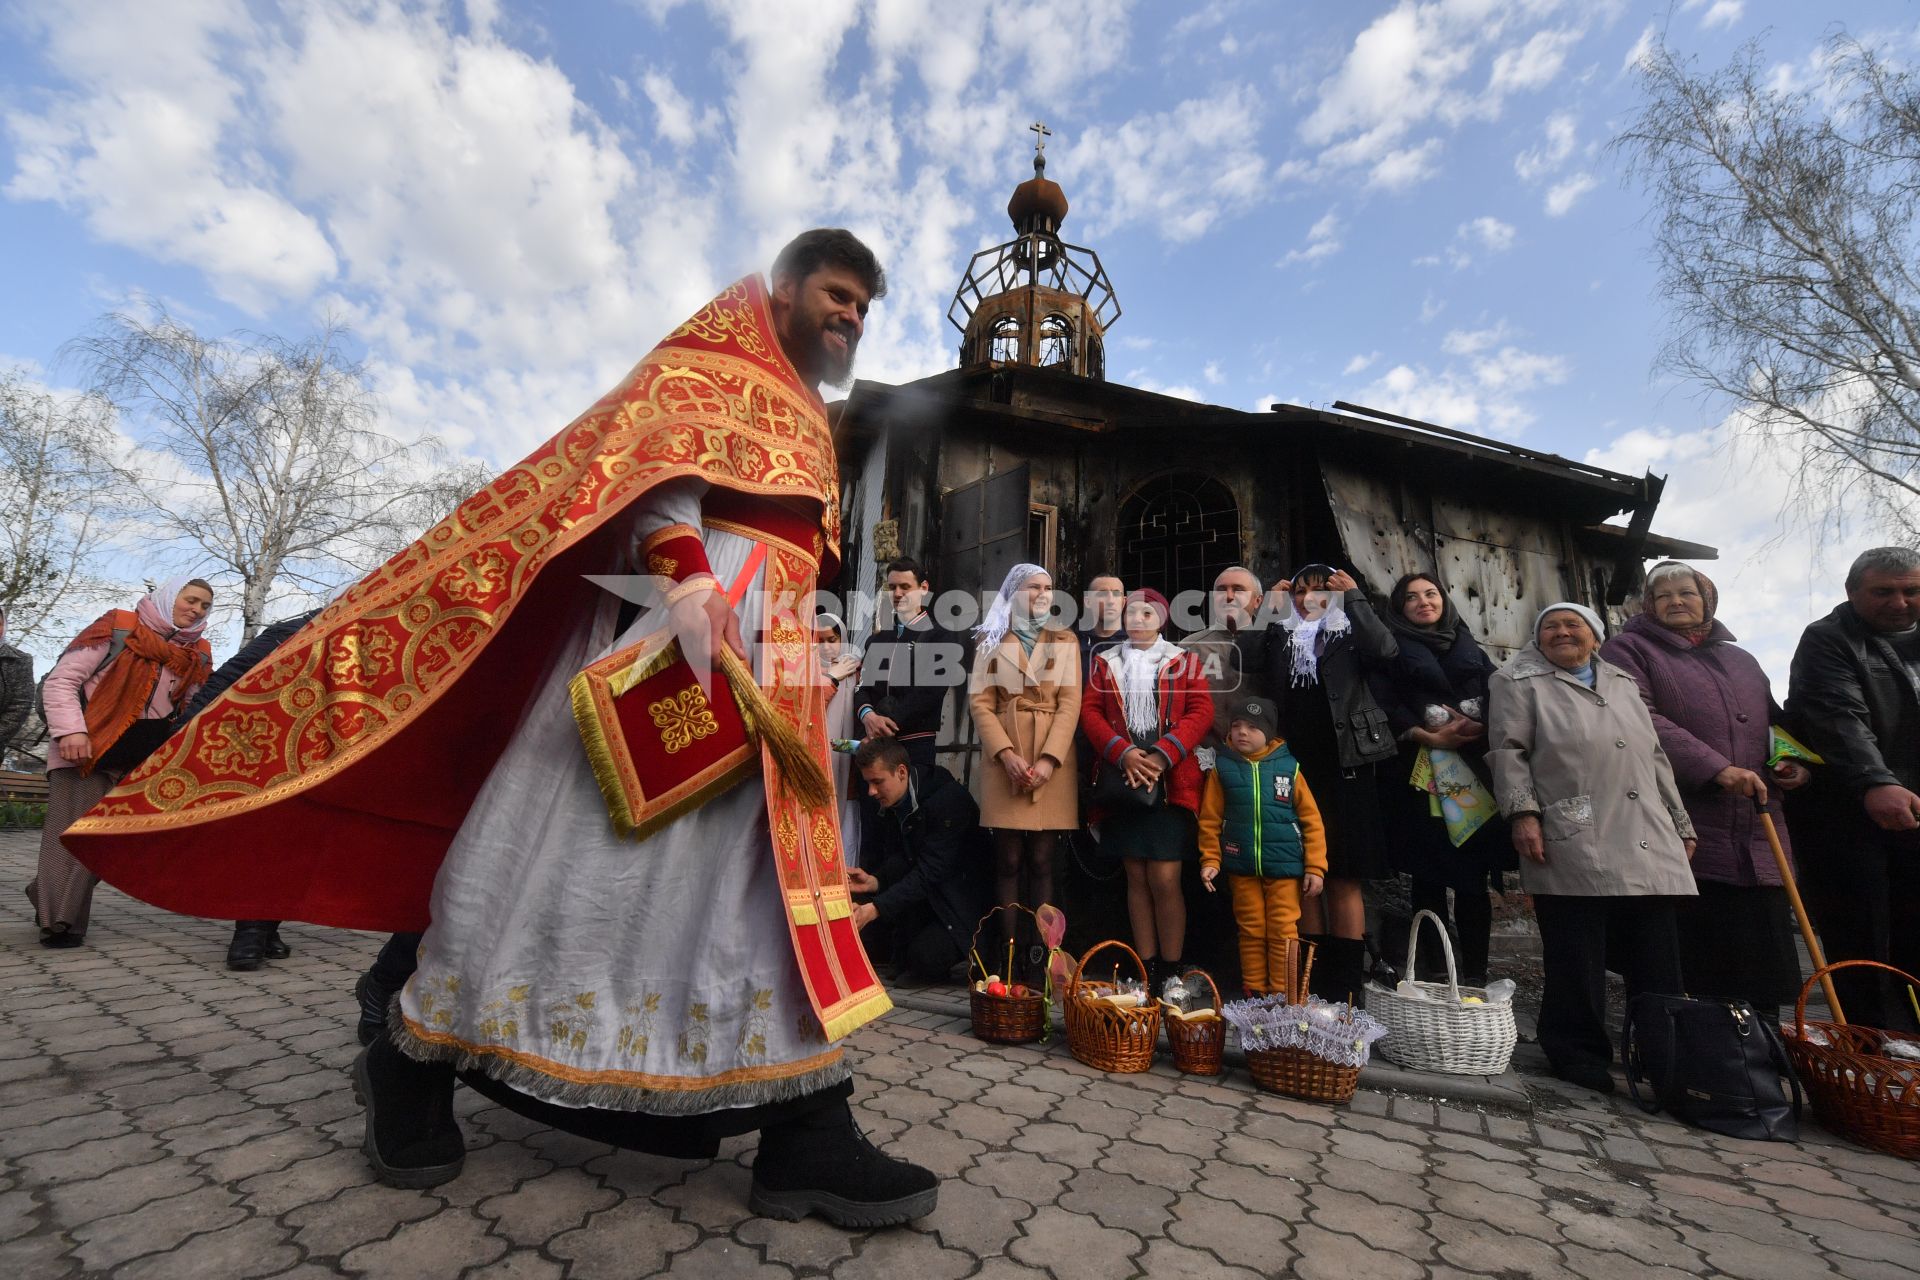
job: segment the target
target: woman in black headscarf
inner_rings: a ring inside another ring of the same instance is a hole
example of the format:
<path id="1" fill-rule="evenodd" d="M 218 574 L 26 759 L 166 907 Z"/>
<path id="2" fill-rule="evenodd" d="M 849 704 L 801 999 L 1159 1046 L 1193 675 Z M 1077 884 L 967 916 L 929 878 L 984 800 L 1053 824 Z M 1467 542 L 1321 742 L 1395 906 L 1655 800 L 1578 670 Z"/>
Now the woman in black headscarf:
<path id="1" fill-rule="evenodd" d="M 1485 986 L 1492 912 L 1488 876 L 1496 889 L 1517 862 L 1506 825 L 1491 803 L 1485 732 L 1488 678 L 1495 669 L 1433 574 L 1413 573 L 1400 578 L 1390 594 L 1385 622 L 1398 641 L 1398 654 L 1370 671 L 1369 684 L 1400 746 L 1399 761 L 1379 770 L 1382 809 L 1388 830 L 1390 865 L 1412 877 L 1412 905 L 1448 920 L 1448 889 L 1455 894 L 1451 917 L 1462 984 Z M 1479 795 L 1448 797 L 1454 807 L 1436 815 L 1433 795 L 1409 782 L 1423 751 L 1453 751 L 1489 790 Z M 1474 809 L 1486 810 L 1484 825 L 1473 828 Z"/>

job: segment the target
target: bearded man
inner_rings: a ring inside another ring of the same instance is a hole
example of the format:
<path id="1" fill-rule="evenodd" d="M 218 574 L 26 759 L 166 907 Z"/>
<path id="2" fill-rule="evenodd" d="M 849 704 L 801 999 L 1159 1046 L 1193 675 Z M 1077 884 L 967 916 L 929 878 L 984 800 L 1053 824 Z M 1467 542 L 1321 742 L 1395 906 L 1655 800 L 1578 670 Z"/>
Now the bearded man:
<path id="1" fill-rule="evenodd" d="M 455 1077 L 516 1112 L 591 1139 L 662 1155 L 710 1157 L 722 1137 L 760 1130 L 749 1205 L 763 1215 L 873 1227 L 920 1217 L 935 1207 L 935 1176 L 877 1151 L 855 1126 L 840 1038 L 890 1008 L 857 938 L 832 795 L 801 784 L 828 761 L 809 596 L 837 568 L 839 499 L 832 445 L 815 383 L 847 380 L 870 302 L 886 291 L 879 262 L 846 230 L 814 230 L 782 249 L 770 277 L 741 280 L 674 332 L 588 413 L 337 602 L 226 694 L 74 831 L 77 856 L 124 890 L 178 911 L 400 930 L 425 928 L 415 972 L 353 1074 L 366 1110 L 366 1153 L 383 1182 L 425 1188 L 459 1175 L 465 1148 L 451 1109 Z M 657 605 L 616 635 L 620 600 L 587 584 L 588 575 L 650 574 Z M 247 866 L 243 853 L 264 821 L 280 832 L 274 866 Z"/>

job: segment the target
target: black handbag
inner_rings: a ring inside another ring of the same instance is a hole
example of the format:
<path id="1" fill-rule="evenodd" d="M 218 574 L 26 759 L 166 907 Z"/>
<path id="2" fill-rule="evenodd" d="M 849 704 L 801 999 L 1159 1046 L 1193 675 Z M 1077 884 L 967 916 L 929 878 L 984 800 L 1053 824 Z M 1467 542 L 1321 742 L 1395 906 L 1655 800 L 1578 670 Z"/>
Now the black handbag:
<path id="1" fill-rule="evenodd" d="M 1802 1092 L 1777 1033 L 1749 1004 L 1643 993 L 1632 997 L 1625 1016 L 1622 1049 L 1629 1089 L 1635 1102 L 1649 1114 L 1662 1109 L 1695 1126 L 1738 1139 L 1797 1141 Z M 1640 1080 L 1646 1079 L 1652 1099 L 1641 1097 Z M 1783 1077 L 1791 1091 L 1791 1102 L 1781 1084 Z"/>
<path id="2" fill-rule="evenodd" d="M 1103 760 L 1096 771 L 1092 791 L 1092 802 L 1108 809 L 1129 807 L 1154 808 L 1166 802 L 1165 784 L 1168 771 L 1163 771 L 1159 779 L 1145 787 L 1137 787 L 1129 783 L 1124 769 L 1118 764 Z M 1135 747 L 1149 748 L 1151 744 L 1139 742 L 1135 734 Z"/>

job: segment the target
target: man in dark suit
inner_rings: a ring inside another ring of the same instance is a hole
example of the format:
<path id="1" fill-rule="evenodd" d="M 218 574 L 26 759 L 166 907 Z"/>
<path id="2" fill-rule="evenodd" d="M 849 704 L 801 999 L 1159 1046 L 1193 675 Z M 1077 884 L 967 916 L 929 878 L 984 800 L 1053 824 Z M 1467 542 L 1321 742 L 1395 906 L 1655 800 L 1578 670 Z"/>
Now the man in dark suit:
<path id="1" fill-rule="evenodd" d="M 971 794 L 942 767 L 913 765 L 905 745 L 891 738 L 866 740 L 854 758 L 867 793 L 881 809 L 872 844 L 863 847 L 863 867 L 848 869 L 849 886 L 860 900 L 852 916 L 870 950 L 888 956 L 918 982 L 941 982 L 967 953 L 974 927 L 986 910 L 985 861 L 978 807 Z"/>
<path id="2" fill-rule="evenodd" d="M 1829 961 L 1870 958 L 1914 974 L 1920 970 L 1920 550 L 1882 546 L 1859 555 L 1846 578 L 1847 600 L 1806 628 L 1791 664 L 1788 713 L 1801 740 L 1824 759 L 1808 786 L 1786 795 L 1794 845 Z M 1848 1021 L 1883 1029 L 1920 1030 L 1904 984 L 1881 971 L 1852 970 L 1833 978 Z"/>
<path id="3" fill-rule="evenodd" d="M 935 764 L 935 747 L 949 690 L 967 679 L 963 639 L 936 623 L 929 608 L 931 592 L 925 572 L 917 562 L 903 557 L 889 563 L 885 584 L 891 601 L 891 621 L 878 627 L 866 647 L 853 707 L 864 738 L 892 737 L 904 744 L 915 767 L 928 768 Z"/>

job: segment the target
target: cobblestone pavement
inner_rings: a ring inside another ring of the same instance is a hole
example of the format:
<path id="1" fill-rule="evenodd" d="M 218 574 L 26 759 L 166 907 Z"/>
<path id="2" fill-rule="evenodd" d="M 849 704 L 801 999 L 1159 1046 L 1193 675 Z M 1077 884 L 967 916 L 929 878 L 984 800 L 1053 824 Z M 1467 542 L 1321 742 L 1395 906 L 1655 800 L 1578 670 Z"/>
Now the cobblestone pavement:
<path id="1" fill-rule="evenodd" d="M 363 1128 L 344 1072 L 355 1055 L 350 986 L 377 939 L 297 925 L 284 930 L 295 957 L 249 976 L 221 968 L 226 926 L 169 916 L 103 889 L 86 949 L 42 950 L 20 898 L 0 918 L 0 1269 L 5 1277 L 516 1277 L 606 1276 L 995 1278 L 1253 1277 L 1578 1276 L 1898 1277 L 1920 1274 L 1920 1165 L 1866 1152 L 1812 1130 L 1800 1146 L 1722 1140 L 1551 1084 L 1530 1081 L 1530 1114 L 1364 1092 L 1346 1109 L 1319 1107 L 1254 1092 L 1242 1072 L 1208 1083 L 1168 1072 L 1109 1078 L 1051 1050 L 986 1048 L 938 1013 L 903 1013 L 854 1036 L 861 1118 L 876 1139 L 945 1176 L 938 1213 L 908 1229 L 849 1235 L 815 1221 L 787 1225 L 746 1215 L 751 1141 L 732 1142 L 716 1162 L 674 1162 L 618 1152 L 533 1126 L 462 1091 L 459 1108 L 470 1151 L 464 1176 L 427 1194 L 375 1185 L 358 1149 Z M 30 876 L 34 836 L 0 832 L 0 870 L 17 888 Z"/>

